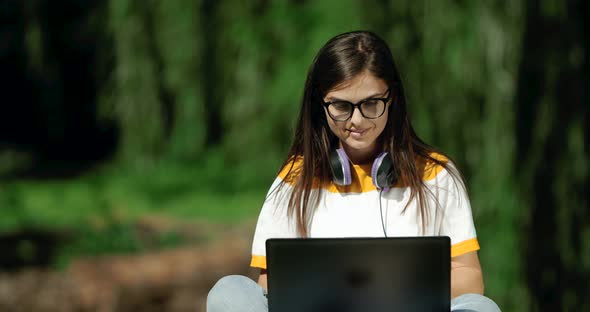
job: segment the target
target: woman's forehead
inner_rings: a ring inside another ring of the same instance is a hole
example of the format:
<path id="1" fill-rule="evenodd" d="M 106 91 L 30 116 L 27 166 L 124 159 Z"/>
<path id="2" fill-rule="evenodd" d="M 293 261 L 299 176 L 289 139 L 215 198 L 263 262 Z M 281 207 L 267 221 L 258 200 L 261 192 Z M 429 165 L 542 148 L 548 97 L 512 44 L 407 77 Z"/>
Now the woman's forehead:
<path id="1" fill-rule="evenodd" d="M 354 78 L 337 85 L 336 87 L 328 91 L 325 97 L 328 100 L 334 100 L 336 99 L 352 101 L 361 100 L 370 97 L 383 95 L 387 90 L 387 84 L 381 79 L 377 78 L 368 73 L 359 75 Z"/>

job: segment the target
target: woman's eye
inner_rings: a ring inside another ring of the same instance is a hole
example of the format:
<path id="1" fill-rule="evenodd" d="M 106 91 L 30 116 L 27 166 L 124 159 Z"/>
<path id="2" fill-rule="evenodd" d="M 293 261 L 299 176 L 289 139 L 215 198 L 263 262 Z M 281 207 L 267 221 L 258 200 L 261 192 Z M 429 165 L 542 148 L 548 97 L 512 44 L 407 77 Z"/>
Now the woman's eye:
<path id="1" fill-rule="evenodd" d="M 334 109 L 342 111 L 346 111 L 350 109 L 350 107 L 348 103 L 344 102 L 333 102 L 332 105 Z"/>
<path id="2" fill-rule="evenodd" d="M 379 104 L 380 100 L 370 99 L 368 100 L 363 104 L 368 107 L 373 107 Z"/>

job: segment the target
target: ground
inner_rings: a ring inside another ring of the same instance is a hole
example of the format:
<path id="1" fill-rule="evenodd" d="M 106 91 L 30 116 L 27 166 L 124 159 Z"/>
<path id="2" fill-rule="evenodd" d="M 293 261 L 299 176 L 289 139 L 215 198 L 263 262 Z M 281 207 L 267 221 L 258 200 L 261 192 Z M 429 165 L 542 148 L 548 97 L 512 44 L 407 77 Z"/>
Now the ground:
<path id="1" fill-rule="evenodd" d="M 102 312 L 121 311 L 205 311 L 206 296 L 209 290 L 219 278 L 231 274 L 240 274 L 255 278 L 258 272 L 249 267 L 250 253 L 253 225 L 250 221 L 239 225 L 215 227 L 215 238 L 201 243 L 136 255 L 113 255 L 91 258 L 74 259 L 67 268 L 62 271 L 34 268 L 8 273 L 0 273 L 0 311 L 98 311 Z"/>

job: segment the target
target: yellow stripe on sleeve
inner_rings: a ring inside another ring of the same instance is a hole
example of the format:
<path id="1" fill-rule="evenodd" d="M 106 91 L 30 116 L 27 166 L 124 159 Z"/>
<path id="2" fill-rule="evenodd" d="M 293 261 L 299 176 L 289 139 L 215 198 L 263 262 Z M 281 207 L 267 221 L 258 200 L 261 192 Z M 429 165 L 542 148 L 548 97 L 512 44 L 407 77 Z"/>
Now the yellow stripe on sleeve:
<path id="1" fill-rule="evenodd" d="M 266 257 L 264 256 L 253 255 L 252 258 L 250 266 L 253 267 L 264 269 L 266 269 L 267 268 L 266 263 Z"/>
<path id="2" fill-rule="evenodd" d="M 424 164 L 424 169 L 423 180 L 425 181 L 429 181 L 435 178 L 443 169 L 443 167 L 439 165 L 432 161 L 428 161 L 428 162 Z M 442 155 L 437 153 L 431 153 L 430 156 L 437 160 L 444 162 L 448 162 L 448 159 Z"/>
<path id="3" fill-rule="evenodd" d="M 451 246 L 451 257 L 454 257 L 459 256 L 468 252 L 479 250 L 480 248 L 477 238 L 471 238 L 473 239 L 466 240 Z"/>

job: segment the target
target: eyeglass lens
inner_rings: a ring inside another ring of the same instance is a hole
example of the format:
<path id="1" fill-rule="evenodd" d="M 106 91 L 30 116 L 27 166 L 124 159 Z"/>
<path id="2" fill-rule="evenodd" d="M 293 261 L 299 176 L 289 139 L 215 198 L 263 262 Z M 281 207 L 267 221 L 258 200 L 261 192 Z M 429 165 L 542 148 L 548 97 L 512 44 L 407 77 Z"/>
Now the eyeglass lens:
<path id="1" fill-rule="evenodd" d="M 366 118 L 376 118 L 382 115 L 384 111 L 385 107 L 385 102 L 381 100 L 377 99 L 368 99 L 361 103 L 359 107 L 361 114 Z M 336 102 L 332 102 L 328 107 L 328 111 L 332 117 L 336 120 L 347 120 L 353 114 L 354 105 L 351 103 L 343 101 L 338 101 Z"/>

